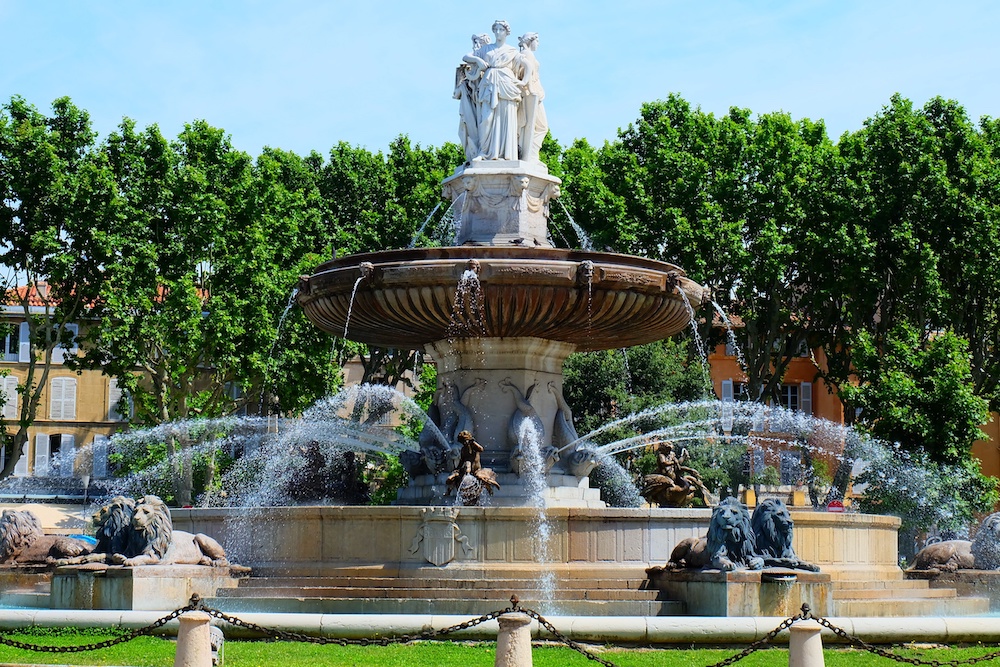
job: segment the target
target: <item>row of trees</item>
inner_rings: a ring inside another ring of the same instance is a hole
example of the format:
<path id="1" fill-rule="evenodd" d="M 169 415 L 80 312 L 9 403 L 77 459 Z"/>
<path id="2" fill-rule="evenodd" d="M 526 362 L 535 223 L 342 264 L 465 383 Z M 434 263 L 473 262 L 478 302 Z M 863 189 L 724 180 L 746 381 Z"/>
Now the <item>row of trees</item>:
<path id="1" fill-rule="evenodd" d="M 822 123 L 737 108 L 717 118 L 674 96 L 643 106 L 638 120 L 598 149 L 580 139 L 565 149 L 548 137 L 541 157 L 563 182 L 563 201 L 598 247 L 675 262 L 715 292 L 717 301 L 746 324 L 737 333 L 746 358 L 749 394 L 776 398 L 785 369 L 802 345 L 825 351 L 829 363 L 816 371 L 839 393 L 847 418 L 942 463 L 970 463 L 969 447 L 989 409 L 1000 409 L 1000 364 L 994 352 L 1000 331 L 1000 120 L 971 121 L 957 103 L 935 98 L 919 109 L 897 96 L 858 130 L 832 142 Z M 224 414 L 262 398 L 267 409 L 292 414 L 337 385 L 336 361 L 363 351 L 369 377 L 391 380 L 416 359 L 394 351 L 368 351 L 322 334 L 286 306 L 297 277 L 333 255 L 406 246 L 440 199 L 439 183 L 463 158 L 457 145 L 421 149 L 400 136 L 384 154 L 342 144 L 304 157 L 268 147 L 255 159 L 234 148 L 224 132 L 201 121 L 190 124 L 175 141 L 164 138 L 155 126 L 140 130 L 127 120 L 103 142 L 96 139 L 86 113 L 62 98 L 47 116 L 17 97 L 0 109 L 0 260 L 8 269 L 8 288 L 27 284 L 48 300 L 45 316 L 27 308 L 39 370 L 18 389 L 24 396 L 18 424 L 3 424 L 9 474 L 31 423 L 52 350 L 73 336 L 68 324 L 88 317 L 82 365 L 103 368 L 131 392 L 139 424 Z M 576 412 L 582 423 L 628 404 L 642 404 L 645 395 L 691 394 L 692 379 L 667 356 L 686 361 L 686 348 L 661 345 L 622 386 L 603 392 L 580 391 L 590 403 Z M 565 214 L 556 209 L 552 237 L 573 239 Z M 608 356 L 573 363 L 609 369 L 626 360 Z M 665 385 L 653 376 L 669 366 L 673 379 Z"/>

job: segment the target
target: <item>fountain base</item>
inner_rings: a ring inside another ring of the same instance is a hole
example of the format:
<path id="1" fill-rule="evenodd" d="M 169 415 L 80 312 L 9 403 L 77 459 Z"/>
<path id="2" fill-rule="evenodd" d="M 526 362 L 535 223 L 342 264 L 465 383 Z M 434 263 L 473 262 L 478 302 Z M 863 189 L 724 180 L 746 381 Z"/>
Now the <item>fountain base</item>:
<path id="1" fill-rule="evenodd" d="M 657 589 L 668 599 L 683 602 L 687 615 L 702 616 L 754 616 L 788 617 L 797 614 L 802 603 L 808 604 L 813 613 L 824 617 L 833 612 L 833 586 L 830 574 L 781 569 L 769 569 L 761 571 L 738 571 L 724 572 L 717 570 L 689 571 L 671 571 L 656 567 L 647 571 L 651 587 Z"/>
<path id="2" fill-rule="evenodd" d="M 50 603 L 52 608 L 75 609 L 173 610 L 188 604 L 192 595 L 197 594 L 204 598 L 214 597 L 220 589 L 236 588 L 239 584 L 239 578 L 249 576 L 249 568 L 214 567 L 195 565 L 158 565 L 134 567 L 109 566 L 100 564 L 57 567 L 52 576 Z"/>
<path id="3" fill-rule="evenodd" d="M 547 486 L 541 496 L 544 507 L 587 508 L 604 508 L 608 505 L 601 498 L 600 490 L 591 488 L 587 477 L 579 478 L 572 475 L 550 474 L 546 476 Z M 445 496 L 447 474 L 420 475 L 406 487 L 399 490 L 395 505 L 409 505 L 422 506 L 433 505 L 446 506 L 456 504 L 455 495 Z M 535 499 L 525 485 L 523 480 L 513 473 L 501 473 L 496 475 L 501 487 L 491 495 L 483 494 L 482 507 L 533 507 Z"/>

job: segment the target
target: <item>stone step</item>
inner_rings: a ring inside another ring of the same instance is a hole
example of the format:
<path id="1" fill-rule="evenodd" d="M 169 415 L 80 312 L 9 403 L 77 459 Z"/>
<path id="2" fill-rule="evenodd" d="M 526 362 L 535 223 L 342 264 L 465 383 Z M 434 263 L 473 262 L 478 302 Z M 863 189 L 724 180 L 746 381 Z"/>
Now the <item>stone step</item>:
<path id="1" fill-rule="evenodd" d="M 445 580 L 419 578 L 365 577 L 341 576 L 343 577 L 251 577 L 241 582 L 241 588 L 272 587 L 289 588 L 300 587 L 304 588 L 324 587 L 331 588 L 345 586 L 353 587 L 396 588 L 412 589 L 417 588 L 439 588 Z M 647 579 L 628 579 L 558 578 L 555 585 L 561 589 L 614 590 L 645 590 L 649 584 Z M 496 590 L 506 588 L 530 588 L 539 584 L 536 578 L 514 578 L 510 579 L 447 579 L 448 588 L 466 590 Z"/>
<path id="2" fill-rule="evenodd" d="M 275 613 L 315 613 L 334 614 L 338 613 L 363 614 L 450 614 L 474 617 L 509 607 L 509 601 L 450 599 L 378 598 L 244 598 L 218 597 L 205 600 L 206 605 L 232 614 L 265 610 Z M 533 598 L 523 598 L 519 603 L 523 608 L 532 609 L 546 616 L 572 615 L 599 616 L 680 616 L 684 614 L 684 606 L 681 602 L 650 600 L 570 600 L 544 601 Z"/>
<path id="3" fill-rule="evenodd" d="M 920 599 L 916 598 L 900 598 L 880 600 L 834 600 L 832 616 L 841 617 L 905 617 L 928 616 L 969 616 L 982 615 L 989 612 L 989 600 L 985 598 L 963 597 L 959 598 Z"/>
<path id="4" fill-rule="evenodd" d="M 264 587 L 221 589 L 215 594 L 219 597 L 255 599 L 272 598 L 293 598 L 298 599 L 317 598 L 384 599 L 396 598 L 417 599 L 504 601 L 513 593 L 522 599 L 535 598 L 539 595 L 537 586 L 519 588 L 507 586 L 500 595 L 497 590 L 469 589 L 417 588 L 412 589 L 396 588 L 318 587 Z M 659 592 L 621 589 L 613 590 L 558 589 L 553 592 L 553 598 L 559 600 L 655 600 Z"/>
<path id="5" fill-rule="evenodd" d="M 957 598 L 957 593 L 955 589 L 948 588 L 932 589 L 928 588 L 924 589 L 897 589 L 888 588 L 882 589 L 860 590 L 862 589 L 842 590 L 834 589 L 833 594 L 833 600 L 883 600 L 890 601 L 896 599 L 920 599 L 943 598 Z"/>
<path id="6" fill-rule="evenodd" d="M 870 581 L 854 580 L 843 580 L 834 582 L 835 588 L 841 590 L 868 590 L 879 589 L 883 590 L 887 589 L 902 590 L 925 589 L 929 588 L 928 582 L 924 580 L 918 580 L 906 579 L 894 580 L 874 580 Z"/>

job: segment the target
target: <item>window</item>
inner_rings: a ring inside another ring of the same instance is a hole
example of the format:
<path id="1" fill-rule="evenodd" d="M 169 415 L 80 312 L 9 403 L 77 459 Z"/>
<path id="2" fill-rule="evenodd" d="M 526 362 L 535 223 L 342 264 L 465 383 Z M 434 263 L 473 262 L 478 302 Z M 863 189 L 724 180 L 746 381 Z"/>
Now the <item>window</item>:
<path id="1" fill-rule="evenodd" d="M 17 392 L 18 379 L 13 376 L 8 376 L 3 379 L 3 388 L 4 400 L 2 414 L 3 419 L 8 420 L 16 420 L 18 417 L 18 402 L 19 396 Z"/>
<path id="2" fill-rule="evenodd" d="M 50 383 L 50 405 L 49 418 L 55 420 L 76 420 L 76 378 L 61 377 L 52 379 Z"/>
<path id="3" fill-rule="evenodd" d="M 62 345 L 57 345 L 52 352 L 52 362 L 58 364 L 63 363 L 65 359 L 76 355 L 79 348 L 76 339 L 79 333 L 79 328 L 77 324 L 67 324 L 65 327 L 69 345 L 68 349 Z"/>
<path id="4" fill-rule="evenodd" d="M 779 405 L 790 411 L 799 411 L 799 385 L 791 384 L 782 384 L 779 396 Z"/>
<path id="5" fill-rule="evenodd" d="M 107 420 L 117 422 L 128 421 L 132 414 L 132 406 L 130 398 L 126 398 L 124 407 L 122 404 L 122 399 L 124 395 L 124 391 L 118 386 L 118 382 L 116 378 L 110 378 L 108 388 L 108 401 Z M 119 411 L 122 406 L 126 409 L 125 414 Z"/>
<path id="6" fill-rule="evenodd" d="M 69 477 L 73 475 L 75 456 L 75 439 L 73 435 L 67 434 L 36 434 L 35 439 L 34 466 L 34 475 L 42 477 Z"/>
<path id="7" fill-rule="evenodd" d="M 795 451 L 780 451 L 780 483 L 787 485 L 796 485 L 802 483 L 803 471 L 802 458 L 800 453 Z"/>
<path id="8" fill-rule="evenodd" d="M 17 362 L 19 359 L 19 351 L 21 331 L 21 324 L 12 325 L 4 340 L 2 354 L 3 352 L 3 361 L 10 362 Z"/>

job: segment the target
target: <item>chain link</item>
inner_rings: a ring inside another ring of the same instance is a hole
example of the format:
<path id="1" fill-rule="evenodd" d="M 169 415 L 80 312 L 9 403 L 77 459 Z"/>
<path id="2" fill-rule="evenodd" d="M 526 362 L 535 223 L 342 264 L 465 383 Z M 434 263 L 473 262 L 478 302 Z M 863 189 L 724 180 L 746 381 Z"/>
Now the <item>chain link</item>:
<path id="1" fill-rule="evenodd" d="M 116 638 L 84 645 L 72 646 L 50 646 L 18 641 L 0 635 L 0 644 L 24 650 L 47 653 L 75 653 L 98 650 L 128 642 L 141 636 L 151 635 L 156 630 L 189 611 L 200 611 L 227 623 L 274 639 L 326 645 L 385 646 L 439 638 L 463 630 L 472 628 L 509 613 L 523 613 L 533 619 L 558 641 L 589 659 L 606 667 L 620 667 L 614 663 L 601 657 L 555 628 L 553 624 L 535 610 L 522 608 L 516 595 L 511 597 L 511 606 L 438 630 L 425 630 L 415 634 L 405 634 L 389 637 L 364 638 L 356 639 L 323 637 L 265 627 L 205 606 L 198 595 L 193 595 L 189 604 L 180 608 L 144 627 L 136 629 Z M 826 618 L 814 616 L 808 605 L 803 604 L 800 613 L 786 619 L 766 635 L 732 656 L 706 667 L 727 667 L 768 646 L 780 633 L 802 620 L 814 620 L 852 646 L 900 663 L 933 667 L 961 667 L 1000 658 L 1000 650 L 983 656 L 951 661 L 925 660 L 918 657 L 905 657 L 868 643 L 833 624 Z"/>
<path id="2" fill-rule="evenodd" d="M 201 601 L 192 596 L 192 601 L 187 606 L 180 608 L 144 627 L 129 632 L 116 638 L 84 645 L 70 646 L 55 646 L 34 644 L 11 639 L 0 634 L 0 644 L 15 648 L 37 652 L 50 653 L 77 653 L 98 650 L 106 648 L 131 641 L 139 636 L 150 635 L 157 629 L 187 612 L 196 610 L 201 608 Z"/>

